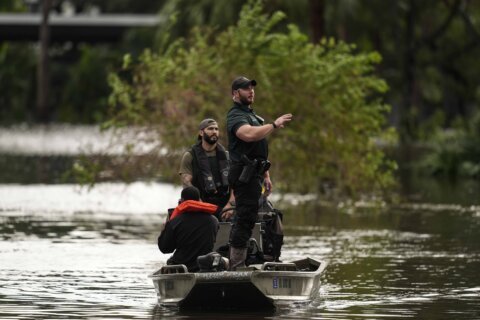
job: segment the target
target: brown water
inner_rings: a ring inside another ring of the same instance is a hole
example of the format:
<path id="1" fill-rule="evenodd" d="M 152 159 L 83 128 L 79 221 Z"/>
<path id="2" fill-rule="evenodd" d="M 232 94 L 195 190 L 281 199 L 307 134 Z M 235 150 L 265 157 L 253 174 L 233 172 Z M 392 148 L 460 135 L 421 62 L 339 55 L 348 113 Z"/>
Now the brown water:
<path id="1" fill-rule="evenodd" d="M 359 204 L 356 210 L 332 210 L 319 207 L 310 202 L 293 207 L 276 203 L 285 213 L 286 236 L 281 258 L 286 261 L 308 256 L 329 261 L 317 300 L 308 305 L 292 305 L 277 310 L 272 314 L 184 314 L 173 308 L 157 307 L 154 289 L 148 275 L 164 264 L 168 256 L 160 253 L 155 245 L 158 230 L 167 208 L 175 205 L 180 191 L 178 187 L 158 183 L 110 184 L 100 184 L 89 192 L 71 184 L 62 184 L 65 169 L 74 161 L 82 139 L 101 149 L 103 139 L 90 128 L 54 128 L 0 130 L 0 319 L 348 319 L 480 319 L 480 183 L 476 181 L 436 181 L 411 177 L 402 180 L 402 192 L 406 197 L 402 205 L 378 210 Z"/>
<path id="2" fill-rule="evenodd" d="M 480 209 L 478 205 L 407 204 L 384 210 L 363 209 L 353 213 L 341 213 L 308 204 L 285 210 L 286 239 L 282 255 L 284 261 L 308 256 L 329 261 L 318 299 L 309 305 L 282 308 L 271 314 L 184 314 L 175 309 L 156 306 L 155 291 L 147 276 L 164 263 L 169 256 L 160 253 L 156 247 L 156 238 L 163 215 L 150 212 L 121 212 L 126 198 L 134 202 L 150 187 L 139 188 L 139 194 L 128 190 L 119 193 L 117 204 L 114 199 L 118 190 L 111 187 L 109 192 L 92 193 L 96 206 L 83 202 L 90 196 L 79 193 L 67 185 L 57 187 L 55 192 L 45 191 L 53 186 L 37 185 L 22 186 L 4 185 L 0 188 L 0 259 L 0 319 L 218 319 L 222 318 L 249 319 L 411 319 L 480 319 Z M 71 206 L 58 206 L 54 194 L 58 194 Z M 43 194 L 43 201 L 35 198 L 33 203 L 28 203 L 35 193 Z M 171 191 L 164 193 L 164 197 L 175 197 Z M 161 190 L 168 186 L 155 186 Z M 10 198 L 6 199 L 11 188 Z"/>

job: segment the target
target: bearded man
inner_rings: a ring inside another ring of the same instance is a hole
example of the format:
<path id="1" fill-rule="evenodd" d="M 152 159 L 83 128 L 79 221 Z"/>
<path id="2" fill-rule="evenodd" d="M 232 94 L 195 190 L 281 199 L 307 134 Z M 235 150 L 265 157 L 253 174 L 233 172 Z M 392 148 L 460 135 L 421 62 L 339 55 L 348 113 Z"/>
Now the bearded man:
<path id="1" fill-rule="evenodd" d="M 207 118 L 200 122 L 199 127 L 198 142 L 191 147 L 183 156 L 181 161 L 179 173 L 184 188 L 190 186 L 194 186 L 199 190 L 202 201 L 214 204 L 224 209 L 224 213 L 221 218 L 226 219 L 232 215 L 232 210 L 228 210 L 232 206 L 234 199 L 233 192 L 229 189 L 228 177 L 230 166 L 229 154 L 222 145 L 218 142 L 219 136 L 219 128 L 215 119 Z"/>
<path id="2" fill-rule="evenodd" d="M 227 115 L 227 128 L 230 154 L 231 158 L 231 169 L 229 173 L 229 183 L 235 192 L 236 206 L 236 216 L 230 237 L 230 266 L 231 270 L 244 266 L 247 253 L 247 243 L 252 234 L 253 229 L 258 216 L 259 200 L 264 186 L 266 197 L 272 192 L 272 184 L 269 172 L 270 163 L 268 159 L 268 143 L 266 138 L 275 131 L 282 128 L 292 120 L 292 113 L 284 114 L 271 123 L 264 123 L 264 119 L 257 115 L 253 109 L 256 81 L 242 76 L 235 79 L 232 83 L 231 91 L 233 104 Z"/>

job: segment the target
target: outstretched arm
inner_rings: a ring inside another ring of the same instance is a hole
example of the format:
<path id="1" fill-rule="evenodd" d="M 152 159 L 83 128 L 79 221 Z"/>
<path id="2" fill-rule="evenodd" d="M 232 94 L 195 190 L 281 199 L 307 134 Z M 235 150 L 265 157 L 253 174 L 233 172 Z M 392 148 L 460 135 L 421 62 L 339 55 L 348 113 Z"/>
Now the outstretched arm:
<path id="1" fill-rule="evenodd" d="M 236 136 L 240 139 L 246 142 L 251 142 L 258 141 L 264 138 L 274 131 L 275 127 L 282 128 L 284 127 L 286 123 L 292 120 L 292 114 L 284 114 L 278 118 L 272 123 L 259 126 L 252 126 L 248 124 L 242 125 L 236 132 Z"/>

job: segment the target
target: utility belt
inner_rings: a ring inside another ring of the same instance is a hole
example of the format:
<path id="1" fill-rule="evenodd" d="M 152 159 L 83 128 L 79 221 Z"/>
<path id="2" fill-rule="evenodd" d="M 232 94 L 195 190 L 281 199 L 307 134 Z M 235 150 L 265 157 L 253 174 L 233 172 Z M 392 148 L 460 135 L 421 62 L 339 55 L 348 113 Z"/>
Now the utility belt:
<path id="1" fill-rule="evenodd" d="M 244 153 L 241 158 L 241 163 L 243 166 L 243 168 L 239 178 L 239 181 L 243 183 L 247 183 L 256 175 L 263 177 L 264 173 L 269 170 L 271 164 L 269 160 L 257 159 L 250 160 Z"/>

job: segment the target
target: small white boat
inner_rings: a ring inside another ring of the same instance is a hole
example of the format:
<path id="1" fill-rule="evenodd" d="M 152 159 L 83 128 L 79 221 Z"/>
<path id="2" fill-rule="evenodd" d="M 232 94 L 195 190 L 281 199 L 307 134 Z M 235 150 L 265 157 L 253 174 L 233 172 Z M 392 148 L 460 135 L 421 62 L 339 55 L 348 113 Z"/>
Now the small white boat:
<path id="1" fill-rule="evenodd" d="M 258 265 L 253 265 L 232 271 L 203 272 L 189 273 L 185 265 L 167 265 L 150 275 L 155 287 L 159 305 L 176 306 L 183 310 L 227 310 L 231 309 L 240 310 L 268 310 L 285 303 L 298 302 L 308 303 L 316 298 L 319 292 L 321 275 L 327 265 L 327 263 L 310 258 L 300 260 L 287 263 L 283 262 L 268 262 Z"/>

